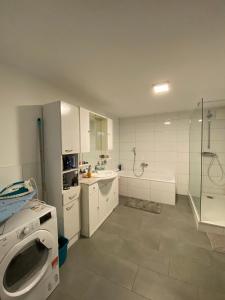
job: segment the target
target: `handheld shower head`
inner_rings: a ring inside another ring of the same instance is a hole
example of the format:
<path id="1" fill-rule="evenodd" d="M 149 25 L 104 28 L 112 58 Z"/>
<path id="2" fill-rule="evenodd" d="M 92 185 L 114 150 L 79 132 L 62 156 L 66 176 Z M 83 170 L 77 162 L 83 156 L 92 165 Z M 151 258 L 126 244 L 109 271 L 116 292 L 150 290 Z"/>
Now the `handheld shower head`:
<path id="1" fill-rule="evenodd" d="M 207 115 L 208 116 L 206 116 L 209 121 L 213 116 L 213 115 L 212 111 L 208 110 Z"/>
<path id="2" fill-rule="evenodd" d="M 133 146 L 132 151 L 136 157 L 136 147 L 134 147 Z"/>

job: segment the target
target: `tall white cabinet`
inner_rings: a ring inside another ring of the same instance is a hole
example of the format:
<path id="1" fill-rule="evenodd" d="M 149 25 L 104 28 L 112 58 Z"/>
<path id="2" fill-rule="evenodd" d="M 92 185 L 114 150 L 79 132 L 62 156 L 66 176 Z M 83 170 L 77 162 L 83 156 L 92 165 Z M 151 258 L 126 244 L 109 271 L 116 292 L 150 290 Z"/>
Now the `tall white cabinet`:
<path id="1" fill-rule="evenodd" d="M 45 186 L 47 202 L 57 208 L 59 234 L 69 238 L 69 246 L 73 244 L 79 237 L 80 229 L 80 197 L 79 174 L 78 166 L 80 147 L 79 108 L 70 104 L 60 101 L 44 105 L 43 109 L 44 131 L 45 182 Z"/>

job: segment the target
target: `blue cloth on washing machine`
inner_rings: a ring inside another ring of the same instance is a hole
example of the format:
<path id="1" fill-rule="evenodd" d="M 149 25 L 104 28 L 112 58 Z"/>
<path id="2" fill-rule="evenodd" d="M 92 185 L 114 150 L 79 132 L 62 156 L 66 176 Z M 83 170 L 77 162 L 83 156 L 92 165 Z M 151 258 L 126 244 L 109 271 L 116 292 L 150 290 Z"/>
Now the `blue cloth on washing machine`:
<path id="1" fill-rule="evenodd" d="M 35 191 L 31 192 L 31 193 L 24 196 L 12 198 L 10 199 L 1 199 L 0 202 L 0 223 L 4 222 L 6 220 L 19 211 L 23 208 L 26 203 L 34 198 L 37 194 L 37 192 Z"/>

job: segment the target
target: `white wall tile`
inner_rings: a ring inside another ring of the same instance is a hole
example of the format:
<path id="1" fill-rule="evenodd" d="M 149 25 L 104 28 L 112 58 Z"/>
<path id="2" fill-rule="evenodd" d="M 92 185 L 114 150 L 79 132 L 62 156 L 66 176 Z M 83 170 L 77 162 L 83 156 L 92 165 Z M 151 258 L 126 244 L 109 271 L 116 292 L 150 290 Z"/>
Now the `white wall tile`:
<path id="1" fill-rule="evenodd" d="M 178 180 L 177 185 L 181 187 L 177 191 L 187 194 L 189 165 L 189 118 L 190 112 L 181 112 L 179 113 L 167 113 L 156 115 L 132 118 L 120 119 L 120 161 L 125 170 L 132 170 L 133 162 L 133 157 L 132 148 L 136 147 L 137 154 L 136 161 L 136 169 L 140 169 L 140 164 L 144 161 L 150 164 L 146 170 L 146 174 L 159 173 L 167 175 L 175 175 L 179 174 L 183 178 Z M 169 120 L 172 122 L 167 126 L 163 123 Z"/>

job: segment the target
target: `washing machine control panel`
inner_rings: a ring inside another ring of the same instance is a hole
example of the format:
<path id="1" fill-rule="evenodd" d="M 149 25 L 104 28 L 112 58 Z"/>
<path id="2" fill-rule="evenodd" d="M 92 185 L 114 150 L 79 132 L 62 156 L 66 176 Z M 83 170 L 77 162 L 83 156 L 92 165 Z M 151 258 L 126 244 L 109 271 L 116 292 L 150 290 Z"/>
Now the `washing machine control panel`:
<path id="1" fill-rule="evenodd" d="M 40 227 L 40 223 L 39 219 L 36 220 L 20 228 L 17 232 L 17 237 L 18 239 L 22 239 L 38 229 Z"/>

